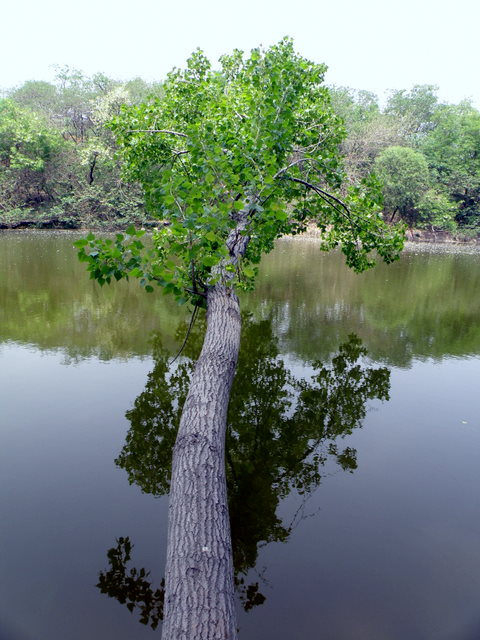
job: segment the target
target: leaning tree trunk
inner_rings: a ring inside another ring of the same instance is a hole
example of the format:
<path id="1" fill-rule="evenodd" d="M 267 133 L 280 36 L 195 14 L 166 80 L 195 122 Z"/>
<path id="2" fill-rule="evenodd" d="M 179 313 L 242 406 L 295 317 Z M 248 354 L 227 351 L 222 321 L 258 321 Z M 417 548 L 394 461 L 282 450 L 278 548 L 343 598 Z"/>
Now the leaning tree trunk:
<path id="1" fill-rule="evenodd" d="M 241 322 L 238 298 L 230 287 L 218 284 L 207 292 L 207 329 L 201 354 L 196 365 L 183 411 L 173 455 L 170 499 L 163 635 L 163 640 L 228 640 L 236 638 L 232 553 L 224 458 L 227 409 L 239 351 Z"/>

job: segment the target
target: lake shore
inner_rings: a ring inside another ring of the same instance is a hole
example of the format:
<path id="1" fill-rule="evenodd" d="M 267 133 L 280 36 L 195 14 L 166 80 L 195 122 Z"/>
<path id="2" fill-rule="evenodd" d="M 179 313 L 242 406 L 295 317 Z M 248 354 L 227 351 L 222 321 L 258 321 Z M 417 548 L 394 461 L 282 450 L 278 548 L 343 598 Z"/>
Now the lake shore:
<path id="1" fill-rule="evenodd" d="M 442 244 L 465 245 L 480 245 L 480 236 L 472 237 L 459 233 L 453 233 L 445 231 L 436 231 L 421 229 L 407 229 L 406 236 L 406 244 Z M 321 231 L 313 224 L 308 226 L 307 231 L 295 237 L 302 237 L 321 238 Z"/>

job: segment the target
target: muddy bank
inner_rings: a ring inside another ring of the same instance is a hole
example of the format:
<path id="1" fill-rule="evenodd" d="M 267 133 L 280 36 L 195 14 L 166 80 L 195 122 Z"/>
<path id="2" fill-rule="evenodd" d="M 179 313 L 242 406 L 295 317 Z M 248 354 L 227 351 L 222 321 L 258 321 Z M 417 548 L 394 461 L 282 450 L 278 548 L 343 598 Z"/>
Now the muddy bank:
<path id="1" fill-rule="evenodd" d="M 421 229 L 407 229 L 406 236 L 407 243 L 451 244 L 465 244 L 480 245 L 480 236 L 470 236 L 459 232 L 455 233 L 444 231 L 436 231 Z M 297 237 L 303 237 L 320 238 L 321 234 L 320 230 L 314 224 L 310 224 L 304 233 Z"/>
<path id="2" fill-rule="evenodd" d="M 441 243 L 464 244 L 480 244 L 480 236 L 473 237 L 459 233 L 453 233 L 445 231 L 435 231 L 419 229 L 408 229 L 406 235 L 407 242 L 434 243 L 436 244 Z"/>

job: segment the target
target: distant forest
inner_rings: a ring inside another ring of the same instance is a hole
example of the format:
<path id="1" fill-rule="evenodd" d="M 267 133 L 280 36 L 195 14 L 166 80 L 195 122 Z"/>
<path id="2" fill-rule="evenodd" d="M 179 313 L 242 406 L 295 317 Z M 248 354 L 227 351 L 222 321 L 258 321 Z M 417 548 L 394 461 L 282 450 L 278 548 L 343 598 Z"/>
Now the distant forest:
<path id="1" fill-rule="evenodd" d="M 58 70 L 55 82 L 28 81 L 21 86 L 3 93 L 0 103 L 0 228 L 77 228 L 116 229 L 133 224 L 148 226 L 155 223 L 144 208 L 143 195 L 138 185 L 126 183 L 122 178 L 121 163 L 115 152 L 115 140 L 107 124 L 124 105 L 162 99 L 162 83 L 148 83 L 139 78 L 122 83 L 99 73 L 90 77 L 67 67 Z M 392 91 L 383 107 L 374 93 L 342 87 L 330 87 L 331 99 L 335 112 L 344 122 L 345 136 L 341 146 L 344 162 L 345 184 L 357 184 L 370 173 L 376 175 L 382 187 L 384 217 L 390 221 L 404 220 L 410 228 L 447 231 L 464 236 L 480 236 L 480 112 L 467 101 L 455 105 L 442 103 L 438 98 L 436 86 L 416 85 L 412 89 Z"/>

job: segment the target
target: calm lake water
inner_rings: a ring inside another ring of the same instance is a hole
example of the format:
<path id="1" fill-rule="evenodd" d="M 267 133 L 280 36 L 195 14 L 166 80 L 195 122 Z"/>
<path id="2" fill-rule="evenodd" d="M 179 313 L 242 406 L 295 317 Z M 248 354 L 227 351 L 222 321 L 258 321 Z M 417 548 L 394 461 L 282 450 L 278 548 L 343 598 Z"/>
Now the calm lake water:
<path id="1" fill-rule="evenodd" d="M 229 418 L 228 463 L 238 599 L 239 640 L 335 639 L 339 640 L 480 640 L 480 254 L 472 250 L 412 249 L 397 263 L 356 277 L 343 266 L 340 254 L 322 255 L 314 240 L 285 240 L 263 262 L 257 292 L 243 296 L 244 331 L 240 361 Z M 127 535 L 134 547 L 125 572 L 145 567 L 153 592 L 160 584 L 164 568 L 169 460 L 178 411 L 187 384 L 190 363 L 201 343 L 202 319 L 198 321 L 184 356 L 170 370 L 167 364 L 182 342 L 190 315 L 160 294 L 148 295 L 125 282 L 102 290 L 89 280 L 72 247 L 72 234 L 4 233 L 0 238 L 0 640 L 126 640 L 159 637 L 161 631 L 139 623 L 138 607 L 132 613 L 113 596 L 124 593 L 120 584 L 124 565 L 109 565 L 107 550 L 126 551 L 116 540 Z M 101 571 L 112 597 L 96 588 Z"/>

